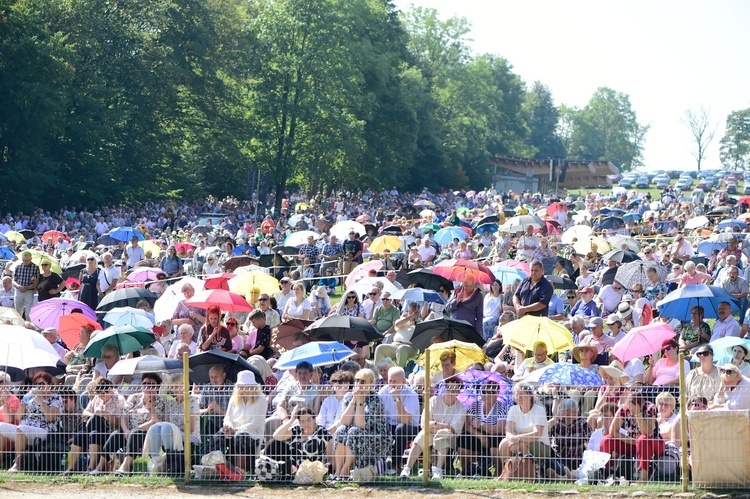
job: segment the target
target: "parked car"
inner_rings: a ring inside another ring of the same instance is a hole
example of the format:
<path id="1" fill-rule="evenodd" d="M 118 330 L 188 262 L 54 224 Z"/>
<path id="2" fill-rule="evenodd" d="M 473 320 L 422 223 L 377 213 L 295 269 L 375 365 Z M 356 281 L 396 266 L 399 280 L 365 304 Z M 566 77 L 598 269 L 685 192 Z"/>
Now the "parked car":
<path id="1" fill-rule="evenodd" d="M 627 189 L 632 187 L 635 180 L 630 177 L 623 177 L 618 183 L 619 186 Z"/>
<path id="2" fill-rule="evenodd" d="M 730 183 L 726 185 L 726 190 L 728 194 L 737 194 L 738 192 L 737 184 L 733 182 Z"/>
<path id="3" fill-rule="evenodd" d="M 670 179 L 668 178 L 669 177 L 665 178 L 662 177 L 655 181 L 655 186 L 659 189 L 665 189 L 670 183 Z"/>
<path id="4" fill-rule="evenodd" d="M 703 191 L 704 192 L 708 192 L 710 189 L 706 181 L 704 180 L 700 180 L 696 185 L 696 189 L 699 189 Z"/>
<path id="5" fill-rule="evenodd" d="M 650 184 L 648 177 L 642 176 L 638 177 L 635 183 L 635 187 L 639 189 L 647 189 L 649 186 L 649 182 Z"/>
<path id="6" fill-rule="evenodd" d="M 748 185 L 746 184 L 743 189 L 743 195 L 750 195 L 750 185 Z"/>
<path id="7" fill-rule="evenodd" d="M 675 185 L 675 187 L 679 190 L 686 191 L 691 189 L 692 187 L 692 179 L 680 178 Z"/>

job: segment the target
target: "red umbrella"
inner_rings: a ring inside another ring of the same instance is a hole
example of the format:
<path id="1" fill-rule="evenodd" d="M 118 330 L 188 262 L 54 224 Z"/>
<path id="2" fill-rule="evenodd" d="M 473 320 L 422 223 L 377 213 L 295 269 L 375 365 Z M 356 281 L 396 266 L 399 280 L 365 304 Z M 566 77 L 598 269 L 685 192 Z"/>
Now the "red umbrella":
<path id="1" fill-rule="evenodd" d="M 548 216 L 552 216 L 558 212 L 562 211 L 567 212 L 567 207 L 565 203 L 561 202 L 556 202 L 547 206 L 546 211 L 546 212 Z"/>
<path id="2" fill-rule="evenodd" d="M 83 314 L 79 313 L 71 313 L 60 317 L 59 322 L 58 333 L 68 347 L 72 349 L 79 341 L 79 334 L 81 327 L 85 326 L 93 330 L 102 330 L 101 325 L 97 322 Z"/>
<path id="3" fill-rule="evenodd" d="M 737 204 L 745 204 L 750 206 L 750 196 L 744 196 L 738 199 Z"/>
<path id="4" fill-rule="evenodd" d="M 228 281 L 232 278 L 236 276 L 236 274 L 230 273 L 222 273 L 214 275 L 205 278 L 205 289 L 218 289 L 225 290 L 229 291 Z"/>
<path id="5" fill-rule="evenodd" d="M 212 305 L 217 305 L 222 310 L 230 312 L 239 312 L 252 311 L 253 307 L 248 303 L 242 295 L 221 289 L 207 289 L 198 292 L 189 300 L 185 304 L 205 309 Z"/>
<path id="6" fill-rule="evenodd" d="M 468 233 L 469 236 L 472 236 L 473 234 L 472 228 L 462 225 L 458 227 L 462 230 L 463 230 Z"/>
<path id="7" fill-rule="evenodd" d="M 459 259 L 457 260 L 450 259 L 442 262 L 433 267 L 433 273 L 441 276 L 452 281 L 462 281 L 467 272 L 474 276 L 477 283 L 484 284 L 490 284 L 495 280 L 495 276 L 489 268 L 482 264 L 476 261 Z"/>
<path id="8" fill-rule="evenodd" d="M 180 242 L 175 244 L 175 248 L 177 252 L 178 253 L 182 253 L 187 254 L 190 249 L 195 249 L 196 247 L 194 244 L 186 242 Z"/>
<path id="9" fill-rule="evenodd" d="M 371 216 L 366 214 L 363 214 L 356 218 L 355 221 L 359 223 L 363 223 L 371 220 Z"/>
<path id="10" fill-rule="evenodd" d="M 58 237 L 62 237 L 65 241 L 70 241 L 70 237 L 62 232 L 55 230 L 50 230 L 45 232 L 42 236 L 42 241 L 47 241 L 48 238 L 52 238 L 53 242 L 57 242 Z"/>
<path id="11" fill-rule="evenodd" d="M 528 263 L 511 259 L 498 263 L 499 266 L 504 266 L 518 269 L 523 271 L 527 274 L 531 273 L 530 272 L 530 267 Z"/>

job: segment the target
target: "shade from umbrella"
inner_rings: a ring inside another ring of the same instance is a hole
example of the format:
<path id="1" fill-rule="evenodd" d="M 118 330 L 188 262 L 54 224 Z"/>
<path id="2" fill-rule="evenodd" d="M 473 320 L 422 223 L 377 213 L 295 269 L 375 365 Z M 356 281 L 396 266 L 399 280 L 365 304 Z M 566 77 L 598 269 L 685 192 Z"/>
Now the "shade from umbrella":
<path id="1" fill-rule="evenodd" d="M 465 321 L 444 317 L 417 323 L 410 342 L 418 349 L 422 351 L 426 349 L 434 342 L 432 338 L 441 337 L 444 341 L 457 340 L 482 346 L 485 342 L 484 338 L 476 330 L 472 325 Z"/>
<path id="2" fill-rule="evenodd" d="M 78 343 L 80 330 L 84 326 L 92 330 L 102 330 L 102 326 L 98 322 L 83 314 L 77 312 L 61 316 L 59 319 L 58 334 L 69 348 L 73 348 Z"/>
<path id="3" fill-rule="evenodd" d="M 440 355 L 444 352 L 451 352 L 455 354 L 456 358 L 456 365 L 455 367 L 457 371 L 465 371 L 468 367 L 477 362 L 485 363 L 488 359 L 480 346 L 474 343 L 465 342 L 458 340 L 451 340 L 444 342 L 436 343 L 429 346 L 430 356 L 430 362 L 429 371 L 432 373 L 441 369 Z M 421 354 L 416 363 L 423 366 L 425 365 L 425 355 Z"/>
<path id="4" fill-rule="evenodd" d="M 490 284 L 495 280 L 495 276 L 489 268 L 482 264 L 476 261 L 459 259 L 450 259 L 441 262 L 433 267 L 433 272 L 446 278 L 452 281 L 462 281 L 467 274 L 474 276 L 476 283 L 483 284 Z"/>
<path id="5" fill-rule="evenodd" d="M 426 289 L 438 290 L 440 286 L 448 286 L 449 290 L 453 288 L 452 282 L 449 280 L 439 275 L 435 274 L 431 268 L 421 268 L 411 271 L 409 271 L 407 275 L 410 283 L 422 285 Z"/>
<path id="6" fill-rule="evenodd" d="M 252 365 L 238 354 L 227 353 L 216 349 L 194 354 L 189 357 L 190 379 L 190 383 L 201 384 L 207 384 L 210 382 L 209 377 L 209 371 L 214 366 L 218 366 L 222 367 L 227 376 L 227 380 L 232 383 L 236 382 L 238 372 L 249 371 L 254 373 L 256 381 L 263 387 L 264 382 L 263 377 L 256 367 Z"/>
<path id="7" fill-rule="evenodd" d="M 523 280 L 527 275 L 524 271 L 515 268 L 498 265 L 489 267 L 497 279 L 504 285 L 508 286 L 513 284 L 514 282 Z"/>
<path id="8" fill-rule="evenodd" d="M 29 316 L 32 322 L 38 327 L 43 329 L 50 327 L 59 328 L 59 321 L 61 316 L 69 314 L 78 309 L 82 313 L 96 322 L 97 317 L 95 312 L 87 305 L 76 300 L 61 298 L 53 298 L 39 303 L 30 309 Z"/>
<path id="9" fill-rule="evenodd" d="M 548 383 L 565 387 L 596 387 L 604 385 L 604 381 L 597 372 L 581 367 L 580 365 L 568 363 L 555 363 L 534 371 L 524 378 L 524 383 Z"/>
<path id="10" fill-rule="evenodd" d="M 625 225 L 624 219 L 617 217 L 611 216 L 602 219 L 596 226 L 600 229 L 617 230 Z"/>
<path id="11" fill-rule="evenodd" d="M 631 237 L 618 235 L 612 237 L 607 240 L 611 247 L 614 249 L 622 250 L 624 246 L 628 250 L 632 252 L 636 253 L 640 251 L 641 247 L 640 243 L 635 239 Z"/>
<path id="12" fill-rule="evenodd" d="M 88 358 L 102 358 L 102 347 L 106 345 L 116 345 L 121 355 L 123 355 L 140 350 L 151 345 L 156 339 L 155 335 L 152 331 L 140 327 L 126 325 L 128 326 L 112 326 L 94 335 L 84 351 L 84 356 Z"/>
<path id="13" fill-rule="evenodd" d="M 573 245 L 574 250 L 579 254 L 586 255 L 593 252 L 593 246 L 596 246 L 597 253 L 602 255 L 611 250 L 611 247 L 607 241 L 600 237 L 591 235 L 576 242 Z"/>
<path id="14" fill-rule="evenodd" d="M 169 359 L 164 357 L 152 355 L 143 356 L 120 360 L 108 371 L 108 375 L 118 375 L 129 376 L 150 373 L 183 373 L 183 363 L 181 359 Z"/>
<path id="15" fill-rule="evenodd" d="M 615 277 L 615 281 L 619 282 L 629 290 L 636 284 L 641 284 L 644 288 L 650 284 L 647 275 L 648 270 L 652 268 L 656 270 L 659 280 L 664 281 L 667 276 L 667 270 L 657 262 L 653 261 L 636 260 L 629 263 L 624 263 L 618 267 Z"/>
<path id="16" fill-rule="evenodd" d="M 115 307 L 107 312 L 104 316 L 102 320 L 112 326 L 123 326 L 130 325 L 147 329 L 151 329 L 155 324 L 155 319 L 153 315 L 141 309 L 130 307 Z"/>
<path id="17" fill-rule="evenodd" d="M 41 265 L 43 262 L 47 262 L 51 263 L 51 271 L 58 274 L 62 274 L 62 270 L 57 259 L 51 256 L 44 252 L 36 250 L 27 250 L 31 256 L 31 260 L 32 264 L 39 266 L 41 270 Z M 21 264 L 20 260 L 12 267 L 15 269 L 17 265 Z"/>
<path id="18" fill-rule="evenodd" d="M 733 355 L 732 348 L 736 346 L 742 346 L 749 353 L 745 355 L 746 360 L 750 355 L 750 339 L 728 336 L 712 341 L 710 344 L 714 352 L 713 360 L 714 364 L 720 366 L 733 360 Z"/>
<path id="19" fill-rule="evenodd" d="M 577 240 L 582 240 L 586 238 L 592 234 L 592 227 L 585 225 L 576 225 L 566 230 L 565 230 L 561 236 L 561 242 L 568 244 L 572 244 L 575 238 Z"/>
<path id="20" fill-rule="evenodd" d="M 297 247 L 307 243 L 308 237 L 312 237 L 314 241 L 320 239 L 320 235 L 312 231 L 305 230 L 303 231 L 298 231 L 291 234 L 285 239 L 284 244 L 287 246 Z"/>
<path id="21" fill-rule="evenodd" d="M 446 303 L 443 297 L 437 292 L 420 288 L 406 288 L 408 289 L 398 290 L 391 298 L 404 301 L 412 301 L 421 303 L 430 302 L 442 304 Z"/>
<path id="22" fill-rule="evenodd" d="M 233 273 L 222 273 L 212 275 L 205 278 L 205 289 L 220 289 L 229 290 L 228 281 L 237 275 Z"/>
<path id="23" fill-rule="evenodd" d="M 362 318 L 342 315 L 335 315 L 322 318 L 317 320 L 305 329 L 312 339 L 318 339 L 345 342 L 364 342 L 368 343 L 374 341 L 382 340 L 383 336 L 370 322 Z"/>
<path id="24" fill-rule="evenodd" d="M 314 366 L 321 366 L 332 365 L 350 358 L 356 355 L 354 351 L 338 341 L 314 341 L 306 344 L 286 352 L 280 356 L 275 366 L 278 370 L 286 370 L 294 368 L 301 362 L 308 362 Z"/>
<path id="25" fill-rule="evenodd" d="M 253 308 L 242 295 L 229 291 L 218 289 L 211 290 L 205 289 L 203 291 L 197 292 L 191 299 L 186 301 L 186 304 L 192 306 L 199 308 L 206 309 L 213 305 L 217 305 L 222 310 L 230 312 L 248 312 L 253 310 Z"/>
<path id="26" fill-rule="evenodd" d="M 341 241 L 347 240 L 349 232 L 353 230 L 357 233 L 358 236 L 363 236 L 368 232 L 362 223 L 350 220 L 345 220 L 340 222 L 339 222 L 332 226 L 329 232 L 330 235 L 334 235 Z"/>
<path id="27" fill-rule="evenodd" d="M 292 319 L 281 323 L 272 329 L 271 346 L 274 352 L 283 353 L 294 348 L 293 343 L 293 338 L 296 334 L 301 333 L 314 322 L 310 321 L 298 319 Z M 309 338 L 309 334 L 305 331 L 303 334 Z"/>
<path id="28" fill-rule="evenodd" d="M 144 241 L 145 239 L 144 235 L 138 230 L 131 227 L 118 227 L 109 231 L 107 235 L 116 240 L 122 242 L 126 242 L 130 241 L 134 236 L 140 241 Z"/>
<path id="29" fill-rule="evenodd" d="M 135 308 L 140 300 L 144 300 L 148 303 L 150 307 L 153 307 L 155 302 L 158 297 L 152 292 L 142 288 L 127 288 L 117 289 L 107 295 L 102 299 L 97 307 L 97 313 L 102 314 L 116 307 L 131 307 Z"/>
<path id="30" fill-rule="evenodd" d="M 545 278 L 553 285 L 554 289 L 566 290 L 579 289 L 575 282 L 570 279 L 561 276 L 553 275 L 546 275 Z"/>
<path id="31" fill-rule="evenodd" d="M 23 325 L 24 321 L 23 317 L 13 308 L 4 307 L 0 307 L 0 324 L 4 323 L 16 325 Z"/>
<path id="32" fill-rule="evenodd" d="M 748 224 L 741 220 L 737 219 L 726 219 L 728 220 L 723 220 L 718 223 L 718 228 L 723 229 L 729 227 L 738 228 L 744 231 Z"/>
<path id="33" fill-rule="evenodd" d="M 395 252 L 401 249 L 402 244 L 402 240 L 398 236 L 388 235 L 383 235 L 373 240 L 369 247 L 370 253 L 384 253 L 386 250 L 390 252 Z"/>
<path id="34" fill-rule="evenodd" d="M 718 307 L 721 302 L 729 302 L 733 313 L 739 313 L 739 308 L 738 304 L 732 295 L 721 287 L 702 284 L 697 285 L 689 285 L 676 289 L 665 296 L 659 303 L 657 307 L 661 316 L 677 319 L 686 322 L 691 320 L 690 313 L 690 309 L 696 305 L 701 305 L 704 309 L 704 318 L 718 318 Z"/>
<path id="35" fill-rule="evenodd" d="M 0 366 L 7 366 L 22 370 L 45 367 L 56 367 L 60 361 L 60 356 L 44 336 L 32 330 L 17 325 L 0 325 Z"/>
<path id="36" fill-rule="evenodd" d="M 525 315 L 524 317 L 506 324 L 500 328 L 503 338 L 503 342 L 517 348 L 523 352 L 531 350 L 537 342 L 544 342 L 549 353 L 573 349 L 574 344 L 571 332 L 560 324 L 545 317 Z"/>
<path id="37" fill-rule="evenodd" d="M 246 255 L 237 255 L 229 258 L 224 262 L 223 267 L 226 272 L 231 273 L 235 271 L 238 267 L 250 265 L 259 265 L 259 259 Z M 299 251 L 295 249 L 296 253 Z"/>
<path id="38" fill-rule="evenodd" d="M 440 229 L 432 238 L 436 242 L 441 245 L 447 245 L 455 239 L 461 241 L 465 240 L 469 237 L 468 233 L 460 228 L 451 226 Z"/>
<path id="39" fill-rule="evenodd" d="M 384 266 L 384 262 L 381 260 L 374 260 L 360 264 L 351 271 L 345 280 L 345 285 L 347 288 L 355 285 L 360 280 L 369 276 L 371 270 L 376 272 Z M 387 236 L 391 238 L 396 236 Z"/>
<path id="40" fill-rule="evenodd" d="M 499 231 L 499 226 L 495 223 L 484 223 L 486 224 L 478 225 L 476 228 L 476 233 L 482 235 L 480 234 L 484 234 L 484 232 L 488 232 L 489 234 L 493 234 Z"/>
<path id="41" fill-rule="evenodd" d="M 647 325 L 634 328 L 612 348 L 611 353 L 614 356 L 624 364 L 635 358 L 646 356 L 653 354 L 660 350 L 664 342 L 675 338 L 676 332 L 666 323 L 657 322 Z"/>
<path id="42" fill-rule="evenodd" d="M 238 274 L 229 280 L 228 285 L 230 291 L 240 294 L 248 298 L 254 293 L 264 293 L 272 296 L 280 290 L 280 286 L 279 282 L 275 277 L 264 272 L 249 272 Z"/>

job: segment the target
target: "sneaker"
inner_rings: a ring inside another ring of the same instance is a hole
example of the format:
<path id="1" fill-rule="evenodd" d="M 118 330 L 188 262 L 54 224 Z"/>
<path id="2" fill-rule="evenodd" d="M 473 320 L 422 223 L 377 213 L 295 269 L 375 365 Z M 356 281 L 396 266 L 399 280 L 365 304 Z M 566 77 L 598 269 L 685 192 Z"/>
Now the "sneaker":
<path id="1" fill-rule="evenodd" d="M 19 472 L 18 466 L 15 462 L 9 470 L 8 468 L 7 472 L 10 473 L 14 473 Z"/>
<path id="2" fill-rule="evenodd" d="M 405 479 L 409 479 L 410 477 L 410 469 L 406 467 L 404 467 L 401 472 L 400 474 L 400 478 Z"/>
<path id="3" fill-rule="evenodd" d="M 433 466 L 431 470 L 431 475 L 432 479 L 439 480 L 443 479 L 443 471 L 441 468 L 435 467 Z"/>

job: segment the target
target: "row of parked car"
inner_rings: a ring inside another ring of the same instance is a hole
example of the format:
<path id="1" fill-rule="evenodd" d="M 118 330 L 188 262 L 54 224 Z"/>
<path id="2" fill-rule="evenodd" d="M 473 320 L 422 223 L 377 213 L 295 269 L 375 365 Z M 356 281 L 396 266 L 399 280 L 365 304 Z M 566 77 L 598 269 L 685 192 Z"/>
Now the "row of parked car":
<path id="1" fill-rule="evenodd" d="M 612 179 L 618 182 L 619 186 L 628 189 L 634 188 L 641 189 L 648 189 L 652 184 L 657 188 L 662 190 L 668 187 L 673 179 L 677 179 L 674 188 L 678 190 L 687 191 L 694 189 L 700 189 L 707 193 L 714 189 L 723 189 L 729 194 L 741 194 L 750 195 L 750 172 L 734 172 L 714 170 L 706 170 L 699 172 L 658 171 L 650 172 L 627 172 L 618 179 Z M 739 187 L 740 182 L 744 184 L 741 191 Z M 694 181 L 697 181 L 694 188 Z"/>

